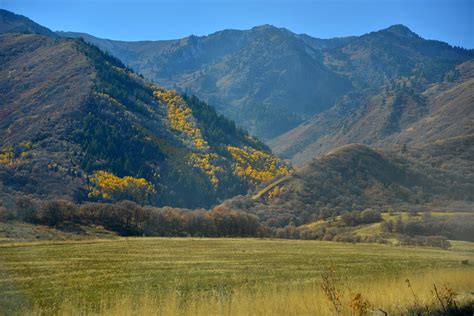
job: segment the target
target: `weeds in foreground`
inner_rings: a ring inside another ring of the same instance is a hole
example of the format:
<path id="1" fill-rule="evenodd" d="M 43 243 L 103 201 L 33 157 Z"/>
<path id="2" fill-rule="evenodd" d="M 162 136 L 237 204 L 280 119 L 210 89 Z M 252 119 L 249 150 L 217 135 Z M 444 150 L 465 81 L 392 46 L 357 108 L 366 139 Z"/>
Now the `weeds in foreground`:
<path id="1" fill-rule="evenodd" d="M 336 286 L 335 271 L 334 267 L 332 267 L 322 274 L 322 282 L 321 287 L 325 295 L 329 301 L 333 310 L 335 314 L 339 315 L 342 310 L 342 305 L 341 301 L 342 297 L 342 290 Z"/>
<path id="2" fill-rule="evenodd" d="M 432 293 L 439 303 L 445 315 L 447 315 L 451 313 L 452 312 L 458 313 L 460 312 L 455 299 L 457 295 L 457 294 L 448 284 L 444 284 L 442 288 L 439 291 L 436 285 L 437 284 L 433 284 L 433 288 Z"/>
<path id="3" fill-rule="evenodd" d="M 363 316 L 368 314 L 371 305 L 367 299 L 360 293 L 355 293 L 352 297 L 350 304 L 351 313 L 354 315 L 359 316 Z"/>
<path id="4" fill-rule="evenodd" d="M 405 311 L 401 314 L 414 315 L 467 315 L 473 312 L 474 301 L 460 309 L 456 300 L 458 293 L 445 282 L 440 288 L 434 283 L 431 291 L 432 300 L 421 300 L 420 297 L 426 297 L 425 293 L 418 293 L 409 278 L 405 280 L 409 294 L 404 296 L 412 299 L 412 303 L 406 304 Z M 335 269 L 331 267 L 324 272 L 322 276 L 321 289 L 322 289 L 326 299 L 329 303 L 331 312 L 337 315 L 344 315 L 348 314 L 356 316 L 363 316 L 372 313 L 380 313 L 384 315 L 390 314 L 380 306 L 376 306 L 372 305 L 362 292 L 354 292 L 350 287 L 346 288 L 350 298 L 348 302 L 344 300 L 344 285 L 338 280 Z M 400 297 L 404 294 L 400 292 Z"/>

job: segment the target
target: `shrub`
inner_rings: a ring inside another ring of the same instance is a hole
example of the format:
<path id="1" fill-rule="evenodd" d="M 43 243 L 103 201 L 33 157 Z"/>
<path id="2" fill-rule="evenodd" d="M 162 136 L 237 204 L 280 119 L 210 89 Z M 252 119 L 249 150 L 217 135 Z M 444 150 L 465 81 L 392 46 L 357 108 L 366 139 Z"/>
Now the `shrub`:
<path id="1" fill-rule="evenodd" d="M 38 211 L 36 217 L 36 221 L 40 223 L 45 224 L 49 226 L 54 226 L 61 222 L 78 220 L 78 209 L 76 205 L 68 201 L 62 200 L 51 200 L 53 201 L 44 202 Z"/>
<path id="2" fill-rule="evenodd" d="M 382 220 L 381 214 L 379 211 L 371 209 L 365 209 L 364 211 L 360 212 L 356 211 L 348 212 L 345 213 L 341 216 L 344 223 L 349 226 L 354 226 L 379 222 Z"/>
<path id="3" fill-rule="evenodd" d="M 38 209 L 38 205 L 31 199 L 27 197 L 21 197 L 16 200 L 16 210 L 18 219 L 28 222 L 34 222 L 36 217 L 36 213 Z"/>

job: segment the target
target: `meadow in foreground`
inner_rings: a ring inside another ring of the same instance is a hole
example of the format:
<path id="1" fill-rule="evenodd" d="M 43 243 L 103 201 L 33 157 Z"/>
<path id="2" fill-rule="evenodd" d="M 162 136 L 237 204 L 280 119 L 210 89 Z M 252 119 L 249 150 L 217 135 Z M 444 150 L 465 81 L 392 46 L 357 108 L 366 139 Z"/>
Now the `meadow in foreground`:
<path id="1" fill-rule="evenodd" d="M 171 315 L 181 314 L 198 315 L 283 315 L 334 314 L 337 308 L 341 314 L 356 314 L 360 312 L 381 309 L 390 313 L 405 313 L 416 308 L 443 309 L 433 290 L 435 283 L 442 298 L 452 296 L 460 306 L 473 301 L 474 267 L 461 265 L 462 260 L 474 261 L 474 246 L 470 243 L 455 243 L 452 250 L 398 247 L 384 245 L 354 244 L 314 241 L 244 239 L 142 238 L 123 238 L 115 240 L 13 243 L 0 245 L 0 313 L 59 314 L 97 313 L 115 315 L 144 314 Z M 328 287 L 338 297 L 328 301 Z"/>

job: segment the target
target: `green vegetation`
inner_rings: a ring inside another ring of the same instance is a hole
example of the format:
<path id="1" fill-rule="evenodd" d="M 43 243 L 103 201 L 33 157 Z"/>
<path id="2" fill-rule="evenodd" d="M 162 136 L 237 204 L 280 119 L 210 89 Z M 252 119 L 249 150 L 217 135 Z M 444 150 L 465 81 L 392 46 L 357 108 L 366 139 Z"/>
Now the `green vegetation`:
<path id="1" fill-rule="evenodd" d="M 119 314 L 130 313 L 134 310 L 144 315 L 149 307 L 168 315 L 166 308 L 173 308 L 173 313 L 202 314 L 221 309 L 223 314 L 244 314 L 252 308 L 261 308 L 262 314 L 269 315 L 288 305 L 287 310 L 313 312 L 329 312 L 330 305 L 321 289 L 322 277 L 330 267 L 335 270 L 333 284 L 343 292 L 341 300 L 345 311 L 349 311 L 349 303 L 354 294 L 360 293 L 375 307 L 394 312 L 414 308 L 414 301 L 404 279 L 410 278 L 420 303 L 438 309 L 440 304 L 433 300 L 429 290 L 434 281 L 441 289 L 446 284 L 459 294 L 456 299 L 460 305 L 465 302 L 468 289 L 472 289 L 474 272 L 472 266 L 461 266 L 461 260 L 474 260 L 471 243 L 464 250 L 449 251 L 376 245 L 337 244 L 329 242 L 260 240 L 254 239 L 208 239 L 128 238 L 108 241 L 104 240 L 56 242 L 4 243 L 0 245 L 0 309 L 8 315 L 13 310 L 51 313 L 63 310 L 113 312 L 114 305 L 124 308 Z M 271 300 L 260 307 L 258 303 Z M 122 306 L 133 301 L 140 303 Z M 376 294 L 382 289 L 383 295 Z"/>

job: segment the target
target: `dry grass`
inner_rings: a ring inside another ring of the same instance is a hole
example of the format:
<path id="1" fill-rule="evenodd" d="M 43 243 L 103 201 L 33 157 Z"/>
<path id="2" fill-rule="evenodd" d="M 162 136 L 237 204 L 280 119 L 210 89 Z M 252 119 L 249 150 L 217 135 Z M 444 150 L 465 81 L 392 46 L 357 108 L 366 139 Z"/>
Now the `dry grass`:
<path id="1" fill-rule="evenodd" d="M 460 251 L 451 251 L 366 244 L 351 244 L 311 241 L 241 239 L 138 238 L 106 241 L 38 243 L 18 244 L 0 248 L 0 307 L 5 313 L 20 312 L 31 314 L 55 314 L 66 315 L 89 314 L 124 315 L 325 315 L 333 312 L 321 286 L 323 273 L 331 266 L 335 269 L 333 284 L 341 294 L 342 314 L 350 314 L 356 295 L 360 293 L 371 309 L 381 308 L 392 313 L 400 313 L 419 305 L 440 308 L 431 291 L 434 283 L 441 289 L 447 285 L 459 294 L 456 298 L 460 304 L 474 298 L 467 294 L 474 290 L 474 269 L 470 266 L 460 266 L 460 260 L 474 260 L 473 245 L 469 243 L 460 244 Z M 406 283 L 408 277 L 417 297 L 417 304 Z"/>
<path id="2" fill-rule="evenodd" d="M 325 295 L 320 282 L 311 282 L 307 284 L 303 283 L 289 284 L 285 286 L 260 286 L 253 288 L 239 288 L 226 292 L 214 291 L 210 293 L 192 293 L 187 296 L 178 290 L 171 291 L 162 296 L 146 291 L 138 298 L 132 296 L 121 296 L 101 301 L 99 307 L 91 307 L 72 301 L 63 303 L 54 311 L 62 315 L 77 315 L 79 311 L 86 313 L 96 313 L 104 315 L 255 315 L 330 315 L 335 314 L 334 309 Z M 407 285 L 406 279 L 389 277 L 378 279 L 371 279 L 366 282 L 353 282 L 349 280 L 336 284 L 341 293 L 341 303 L 340 314 L 347 315 L 354 314 L 353 297 L 362 296 L 367 303 L 368 311 L 377 311 L 381 309 L 392 314 L 404 314 L 417 307 L 430 310 L 440 310 L 441 306 L 433 292 L 433 283 L 442 288 L 446 285 L 455 290 L 457 303 L 461 305 L 474 302 L 474 295 L 470 294 L 474 286 L 474 275 L 473 271 L 460 270 L 456 271 L 448 270 L 439 270 L 424 274 L 408 276 L 414 290 L 416 298 Z M 34 308 L 34 314 L 42 315 L 51 313 L 53 310 L 41 307 Z"/>

